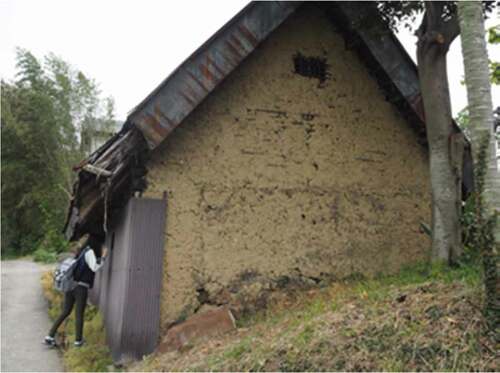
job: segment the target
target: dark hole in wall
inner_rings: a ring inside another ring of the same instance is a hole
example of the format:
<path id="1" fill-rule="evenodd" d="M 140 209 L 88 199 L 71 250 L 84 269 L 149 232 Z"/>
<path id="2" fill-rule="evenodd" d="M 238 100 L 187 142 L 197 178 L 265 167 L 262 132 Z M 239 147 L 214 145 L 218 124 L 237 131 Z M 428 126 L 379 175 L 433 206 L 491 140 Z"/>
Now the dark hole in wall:
<path id="1" fill-rule="evenodd" d="M 209 303 L 209 294 L 207 290 L 205 288 L 201 287 L 196 289 L 197 294 L 197 298 L 200 304 L 204 304 Z"/>
<path id="2" fill-rule="evenodd" d="M 300 75 L 311 78 L 318 78 L 321 84 L 329 77 L 328 66 L 326 62 L 326 58 L 318 57 L 307 57 L 303 55 L 298 51 L 293 57 L 294 67 L 294 72 Z"/>

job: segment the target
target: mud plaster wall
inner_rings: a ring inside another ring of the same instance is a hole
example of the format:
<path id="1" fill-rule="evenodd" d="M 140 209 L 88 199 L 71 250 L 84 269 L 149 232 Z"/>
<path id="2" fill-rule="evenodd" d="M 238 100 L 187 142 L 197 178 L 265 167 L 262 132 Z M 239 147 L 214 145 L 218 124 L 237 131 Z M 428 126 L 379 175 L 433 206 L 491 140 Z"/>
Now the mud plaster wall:
<path id="1" fill-rule="evenodd" d="M 207 99 L 170 136 L 154 153 L 148 165 L 148 188 L 145 196 L 161 198 L 163 191 L 168 191 L 165 249 L 164 282 L 162 297 L 162 327 L 197 310 L 202 302 L 213 303 L 236 302 L 282 285 L 295 279 L 318 281 L 324 278 L 339 278 L 355 273 L 370 275 L 397 271 L 402 265 L 425 258 L 430 242 L 419 230 L 420 221 L 430 222 L 430 200 L 426 150 L 417 143 L 415 134 L 384 96 L 354 53 L 345 50 L 343 40 L 319 10 L 313 6 L 304 6 L 277 30 Z M 293 73 L 293 55 L 298 52 L 308 56 L 325 56 L 331 76 L 320 86 L 318 80 Z"/>

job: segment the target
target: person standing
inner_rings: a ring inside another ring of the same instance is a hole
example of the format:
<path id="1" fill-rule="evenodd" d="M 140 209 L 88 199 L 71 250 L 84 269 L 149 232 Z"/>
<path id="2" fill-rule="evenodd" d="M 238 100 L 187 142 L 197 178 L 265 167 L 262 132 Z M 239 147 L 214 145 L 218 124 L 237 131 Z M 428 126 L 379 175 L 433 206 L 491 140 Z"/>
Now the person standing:
<path id="1" fill-rule="evenodd" d="M 74 344 L 77 348 L 84 344 L 83 335 L 84 315 L 87 302 L 88 290 L 92 288 L 94 283 L 95 274 L 103 265 L 107 254 L 107 250 L 103 245 L 103 241 L 102 237 L 95 235 L 90 235 L 86 243 L 80 247 L 75 256 L 77 259 L 83 251 L 83 256 L 77 264 L 73 274 L 73 279 L 77 282 L 77 286 L 72 290 L 65 293 L 64 298 L 64 303 L 62 312 L 53 325 L 48 334 L 44 339 L 44 343 L 51 346 L 56 346 L 55 335 L 59 327 L 66 318 L 70 315 L 76 302 L 76 321 L 75 325 L 76 333 Z"/>

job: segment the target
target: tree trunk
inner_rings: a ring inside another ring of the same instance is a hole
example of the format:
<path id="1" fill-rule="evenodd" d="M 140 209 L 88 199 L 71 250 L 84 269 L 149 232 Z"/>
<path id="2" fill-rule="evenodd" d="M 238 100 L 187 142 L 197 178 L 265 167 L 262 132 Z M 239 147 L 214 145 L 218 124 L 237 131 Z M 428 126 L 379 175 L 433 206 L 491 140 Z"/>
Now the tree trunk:
<path id="1" fill-rule="evenodd" d="M 453 129 L 449 91 L 447 78 L 446 57 L 449 46 L 458 33 L 458 26 L 454 18 L 445 23 L 441 16 L 443 12 L 442 3 L 426 2 L 426 11 L 421 25 L 417 33 L 419 38 L 417 46 L 417 54 L 419 77 L 424 107 L 429 150 L 430 170 L 432 194 L 432 260 L 449 263 L 457 258 L 462 252 L 460 225 L 459 221 L 461 204 L 460 184 L 461 174 L 461 159 L 456 159 L 457 152 L 452 151 L 455 145 L 455 134 Z"/>
<path id="2" fill-rule="evenodd" d="M 489 137 L 488 156 L 488 165 L 485 180 L 484 198 L 489 216 L 500 212 L 500 172 L 496 158 L 496 143 L 493 128 L 493 111 L 489 75 L 488 58 L 485 39 L 485 32 L 481 2 L 473 1 L 471 2 L 460 2 L 458 6 L 462 33 L 462 52 L 464 60 L 465 78 L 467 92 L 472 142 L 473 151 L 477 151 L 482 139 Z M 500 224 L 496 225 L 495 238 L 496 244 L 500 243 Z"/>
<path id="3" fill-rule="evenodd" d="M 500 276 L 498 262 L 498 256 L 500 249 L 500 225 L 497 221 L 497 217 L 500 210 L 500 173 L 496 157 L 496 142 L 493 131 L 493 114 L 487 52 L 485 38 L 485 32 L 482 7 L 481 2 L 476 1 L 470 2 L 459 2 L 458 7 L 464 63 L 472 141 L 473 155 L 475 159 L 476 167 L 481 156 L 479 151 L 485 151 L 484 160 L 485 172 L 481 196 L 481 190 L 476 190 L 476 206 L 479 224 L 481 231 L 476 242 L 481 252 L 483 260 L 486 295 L 485 309 L 487 318 L 492 328 L 500 328 Z M 497 334 L 496 338 L 500 339 L 500 335 Z"/>

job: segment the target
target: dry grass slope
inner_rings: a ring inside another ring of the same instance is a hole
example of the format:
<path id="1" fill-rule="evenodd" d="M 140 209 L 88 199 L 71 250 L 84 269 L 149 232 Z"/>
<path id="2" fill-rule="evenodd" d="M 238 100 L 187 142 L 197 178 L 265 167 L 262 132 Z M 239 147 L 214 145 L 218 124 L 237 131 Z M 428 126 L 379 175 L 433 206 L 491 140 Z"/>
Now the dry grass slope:
<path id="1" fill-rule="evenodd" d="M 315 291 L 295 295 L 295 299 L 275 305 L 269 309 L 240 322 L 238 330 L 225 336 L 197 342 L 182 351 L 150 356 L 129 369 L 137 371 L 337 371 L 383 370 L 392 371 L 438 370 L 465 371 L 499 371 L 500 356 L 492 338 L 487 333 L 481 311 L 481 283 L 478 267 L 465 267 L 457 269 L 416 267 L 403 271 L 400 275 L 373 280 L 348 281 Z"/>

